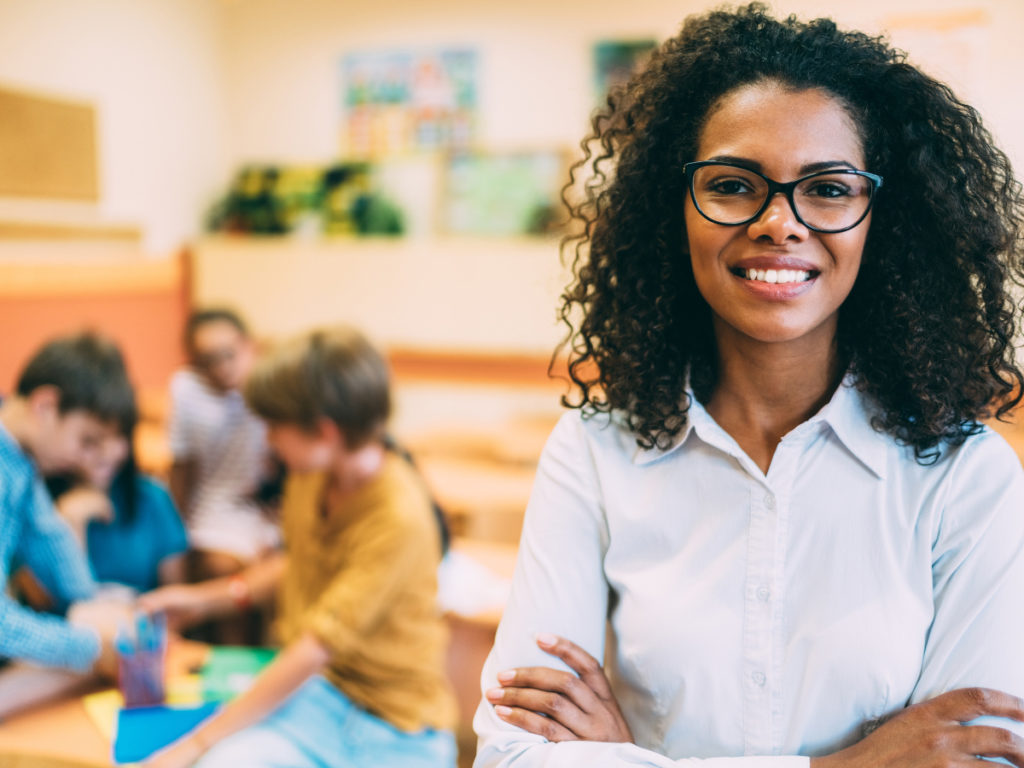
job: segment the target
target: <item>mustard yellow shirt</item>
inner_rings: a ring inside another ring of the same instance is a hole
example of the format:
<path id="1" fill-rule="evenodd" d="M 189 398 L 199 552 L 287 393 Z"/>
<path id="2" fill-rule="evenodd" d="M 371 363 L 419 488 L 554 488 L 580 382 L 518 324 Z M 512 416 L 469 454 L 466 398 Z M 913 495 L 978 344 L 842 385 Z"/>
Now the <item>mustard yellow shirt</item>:
<path id="1" fill-rule="evenodd" d="M 329 650 L 330 658 L 325 676 L 353 702 L 406 732 L 428 727 L 450 729 L 456 723 L 456 706 L 444 669 L 447 635 L 436 601 L 437 569 L 440 558 L 439 532 L 423 482 L 406 461 L 388 453 L 381 471 L 369 482 L 328 510 L 321 505 L 327 474 L 305 473 L 288 477 L 282 507 L 282 525 L 289 560 L 279 593 L 279 634 L 286 645 L 309 631 Z"/>

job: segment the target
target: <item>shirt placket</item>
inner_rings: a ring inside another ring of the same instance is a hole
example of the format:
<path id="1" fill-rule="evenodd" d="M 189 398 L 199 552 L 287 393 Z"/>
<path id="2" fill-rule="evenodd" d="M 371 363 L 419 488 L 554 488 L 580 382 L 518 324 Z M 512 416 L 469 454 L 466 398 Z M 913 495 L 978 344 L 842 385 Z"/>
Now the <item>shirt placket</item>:
<path id="1" fill-rule="evenodd" d="M 772 591 L 777 535 L 777 497 L 766 482 L 753 481 L 750 490 L 750 503 L 747 566 L 744 593 L 743 663 L 742 668 L 743 712 L 745 751 L 746 755 L 769 755 L 772 749 L 772 690 L 776 683 L 773 677 L 773 610 Z"/>
<path id="2" fill-rule="evenodd" d="M 799 431 L 789 435 L 777 446 L 767 478 L 754 480 L 751 487 L 747 569 L 744 594 L 743 688 L 744 696 L 745 750 L 748 755 L 779 755 L 782 742 L 782 699 L 783 595 L 789 503 L 809 431 Z"/>

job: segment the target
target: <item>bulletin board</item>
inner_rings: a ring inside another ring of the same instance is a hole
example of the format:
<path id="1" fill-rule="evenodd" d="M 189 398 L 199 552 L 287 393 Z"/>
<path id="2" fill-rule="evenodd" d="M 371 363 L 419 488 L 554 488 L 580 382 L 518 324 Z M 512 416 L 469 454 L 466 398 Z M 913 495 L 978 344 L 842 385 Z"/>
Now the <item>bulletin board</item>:
<path id="1" fill-rule="evenodd" d="M 0 87 L 0 196 L 87 201 L 96 201 L 98 197 L 98 183 L 95 110 L 91 105 L 56 99 Z"/>

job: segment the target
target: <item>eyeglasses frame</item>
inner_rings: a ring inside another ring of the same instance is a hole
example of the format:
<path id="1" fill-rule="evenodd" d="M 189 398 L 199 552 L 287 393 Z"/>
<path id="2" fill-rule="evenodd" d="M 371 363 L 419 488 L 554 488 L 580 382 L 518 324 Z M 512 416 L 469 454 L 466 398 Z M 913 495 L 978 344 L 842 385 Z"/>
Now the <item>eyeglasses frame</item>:
<path id="1" fill-rule="evenodd" d="M 809 230 L 825 234 L 835 234 L 851 230 L 860 224 L 871 211 L 877 191 L 883 186 L 883 177 L 867 171 L 848 168 L 839 168 L 815 172 L 786 183 L 780 183 L 746 166 L 724 161 L 708 160 L 684 163 L 683 169 L 690 197 L 697 211 L 707 220 L 721 226 L 744 226 L 759 219 L 768 208 L 776 194 L 781 193 L 785 195 L 794 216 L 798 222 Z M 867 207 L 857 221 L 841 229 L 820 229 L 809 224 L 800 216 L 794 201 L 793 192 L 797 185 L 815 176 L 836 174 L 855 175 L 867 178 L 872 184 Z M 694 174 L 700 167 L 718 165 L 736 168 L 755 175 L 763 179 L 768 184 L 768 193 L 764 202 L 754 215 L 743 221 L 731 223 L 721 222 L 713 219 L 704 212 L 697 201 L 694 185 Z"/>

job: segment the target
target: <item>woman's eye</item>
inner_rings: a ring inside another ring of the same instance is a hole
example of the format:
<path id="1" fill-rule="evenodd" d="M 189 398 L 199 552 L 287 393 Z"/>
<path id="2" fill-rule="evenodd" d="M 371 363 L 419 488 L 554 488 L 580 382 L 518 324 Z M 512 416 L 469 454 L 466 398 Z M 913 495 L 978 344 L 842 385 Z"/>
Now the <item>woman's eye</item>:
<path id="1" fill-rule="evenodd" d="M 826 198 L 833 198 L 849 196 L 851 192 L 850 188 L 845 185 L 832 181 L 823 181 L 814 184 L 807 189 L 806 194 L 812 196 Z"/>
<path id="2" fill-rule="evenodd" d="M 742 181 L 737 179 L 720 179 L 712 182 L 707 186 L 710 192 L 723 195 L 731 195 L 742 194 L 750 191 L 749 185 Z"/>

